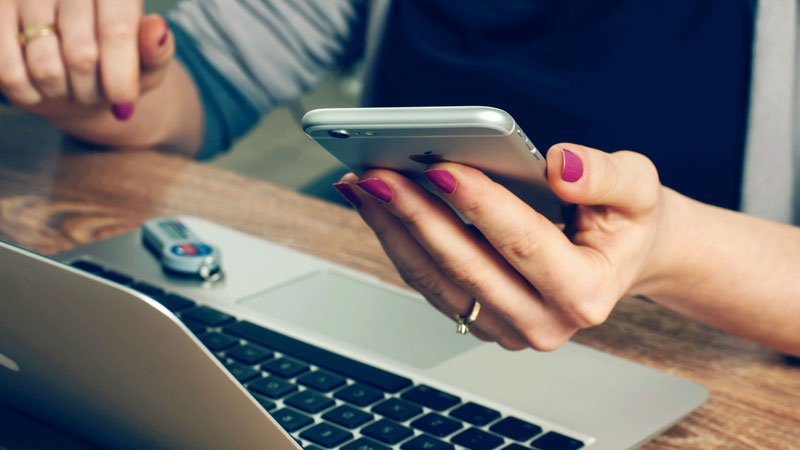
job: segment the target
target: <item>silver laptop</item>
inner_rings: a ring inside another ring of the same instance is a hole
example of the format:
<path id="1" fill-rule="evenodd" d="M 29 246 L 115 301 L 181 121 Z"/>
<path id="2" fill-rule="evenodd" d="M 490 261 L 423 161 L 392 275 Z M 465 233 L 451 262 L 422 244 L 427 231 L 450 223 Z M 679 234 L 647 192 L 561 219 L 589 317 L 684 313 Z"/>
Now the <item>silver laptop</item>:
<path id="1" fill-rule="evenodd" d="M 570 342 L 553 352 L 508 351 L 455 332 L 455 324 L 428 305 L 420 295 L 386 284 L 371 276 L 203 220 L 181 218 L 199 237 L 221 249 L 226 276 L 215 284 L 166 275 L 152 253 L 142 245 L 140 232 L 133 232 L 74 249 L 49 259 L 0 242 L 0 402 L 106 447 L 136 449 L 318 449 L 369 450 L 620 449 L 636 447 L 668 428 L 707 400 L 707 391 L 694 383 Z"/>

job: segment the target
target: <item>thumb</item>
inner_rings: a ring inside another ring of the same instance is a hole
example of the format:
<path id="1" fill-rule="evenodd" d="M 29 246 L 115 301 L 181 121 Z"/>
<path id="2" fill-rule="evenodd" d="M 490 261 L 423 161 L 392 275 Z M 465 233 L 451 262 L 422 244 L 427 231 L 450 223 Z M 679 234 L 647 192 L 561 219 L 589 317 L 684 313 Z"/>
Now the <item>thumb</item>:
<path id="1" fill-rule="evenodd" d="M 621 151 L 610 153 L 574 144 L 555 144 L 547 153 L 547 168 L 549 184 L 557 196 L 568 202 L 581 205 L 610 206 L 632 214 L 645 212 L 656 205 L 660 190 L 660 184 L 657 171 L 652 162 L 644 155 L 629 151 Z"/>
<path id="2" fill-rule="evenodd" d="M 173 36 L 165 19 L 157 14 L 149 14 L 142 19 L 139 34 L 139 43 L 143 76 L 143 90 L 147 90 L 160 82 L 164 75 L 169 64 L 173 59 L 175 51 L 175 44 Z"/>

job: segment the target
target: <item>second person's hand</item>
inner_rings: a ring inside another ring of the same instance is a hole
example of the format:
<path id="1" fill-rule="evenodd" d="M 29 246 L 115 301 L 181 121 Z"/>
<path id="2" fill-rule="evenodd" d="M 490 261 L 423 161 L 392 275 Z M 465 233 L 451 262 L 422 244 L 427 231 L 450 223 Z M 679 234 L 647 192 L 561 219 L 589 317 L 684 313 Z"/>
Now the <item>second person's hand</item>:
<path id="1" fill-rule="evenodd" d="M 0 0 L 0 90 L 11 103 L 52 120 L 81 116 L 89 117 L 108 112 L 122 122 L 131 118 L 140 94 L 158 85 L 164 78 L 168 64 L 174 57 L 174 43 L 165 20 L 156 14 L 142 18 L 143 0 Z"/>

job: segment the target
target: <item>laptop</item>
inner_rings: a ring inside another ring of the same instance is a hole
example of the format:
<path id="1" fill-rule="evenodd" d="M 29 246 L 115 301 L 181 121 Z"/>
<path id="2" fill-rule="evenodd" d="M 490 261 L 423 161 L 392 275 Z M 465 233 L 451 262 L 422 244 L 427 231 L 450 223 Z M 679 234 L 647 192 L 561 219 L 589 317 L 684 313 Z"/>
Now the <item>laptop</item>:
<path id="1" fill-rule="evenodd" d="M 554 352 L 510 351 L 455 332 L 455 323 L 431 308 L 419 294 L 384 283 L 372 276 L 201 219 L 179 218 L 200 237 L 221 250 L 225 277 L 214 284 L 168 275 L 143 243 L 140 230 L 120 235 L 48 258 L 0 242 L 0 402 L 104 447 L 134 449 L 255 449 L 428 450 L 621 449 L 639 447 L 706 402 L 708 390 L 689 381 L 571 342 Z"/>

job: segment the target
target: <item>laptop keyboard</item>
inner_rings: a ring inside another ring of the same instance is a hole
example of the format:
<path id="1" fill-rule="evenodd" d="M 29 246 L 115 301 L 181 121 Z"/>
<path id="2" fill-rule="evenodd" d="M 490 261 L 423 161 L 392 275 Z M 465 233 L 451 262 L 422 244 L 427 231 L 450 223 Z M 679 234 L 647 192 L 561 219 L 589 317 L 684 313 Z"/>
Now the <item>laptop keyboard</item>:
<path id="1" fill-rule="evenodd" d="M 72 263 L 74 267 L 135 289 L 159 302 L 180 319 L 287 432 L 307 450 L 337 449 L 342 450 L 457 450 L 575 450 L 585 446 L 582 441 L 511 416 L 504 416 L 498 411 L 423 384 L 416 384 L 409 378 L 374 367 L 317 347 L 247 321 L 241 321 L 225 313 L 115 271 L 106 269 L 93 262 L 80 260 Z"/>

